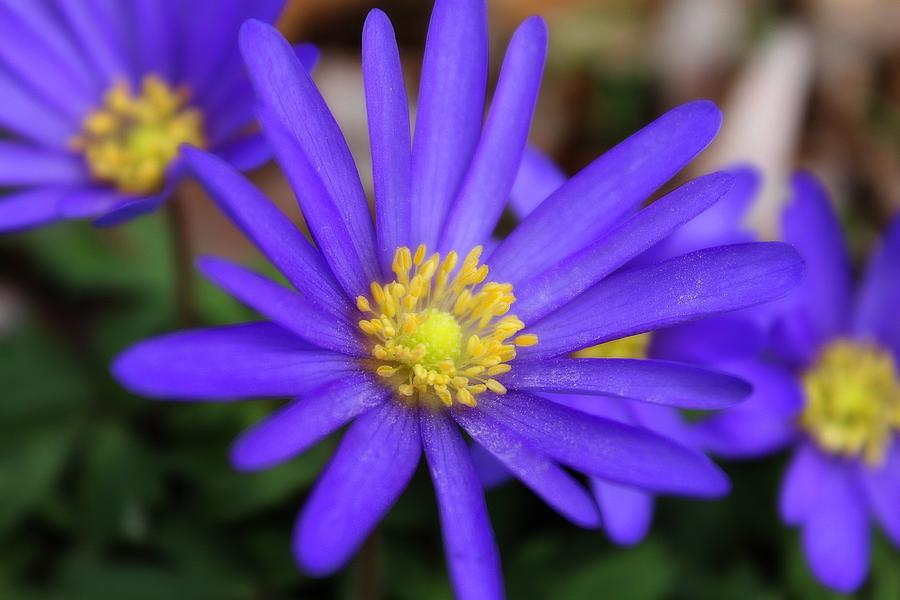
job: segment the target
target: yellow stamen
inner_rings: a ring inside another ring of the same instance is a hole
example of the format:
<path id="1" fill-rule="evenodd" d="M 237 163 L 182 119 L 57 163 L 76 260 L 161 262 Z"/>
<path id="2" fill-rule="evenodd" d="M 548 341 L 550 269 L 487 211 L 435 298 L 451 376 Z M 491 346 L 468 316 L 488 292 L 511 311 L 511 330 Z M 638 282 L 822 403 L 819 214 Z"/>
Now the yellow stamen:
<path id="1" fill-rule="evenodd" d="M 144 78 L 140 95 L 133 95 L 127 83 L 118 82 L 106 93 L 103 105 L 83 119 L 81 133 L 71 140 L 71 148 L 82 153 L 93 177 L 100 181 L 112 184 L 125 194 L 150 194 L 162 188 L 167 170 L 177 155 L 182 143 L 205 148 L 201 114 L 199 110 L 188 107 L 188 92 L 184 89 L 173 89 L 158 77 L 150 75 Z"/>
<path id="2" fill-rule="evenodd" d="M 651 338 L 651 334 L 645 333 L 631 336 L 611 341 L 581 350 L 573 354 L 575 357 L 584 358 L 646 358 Z"/>
<path id="3" fill-rule="evenodd" d="M 838 340 L 824 350 L 815 366 L 804 374 L 803 383 L 806 394 L 806 405 L 800 417 L 801 425 L 823 450 L 840 456 L 862 458 L 871 466 L 881 465 L 894 435 L 900 431 L 900 377 L 890 353 L 877 346 L 849 340 Z"/>
<path id="4" fill-rule="evenodd" d="M 376 373 L 394 386 L 400 396 L 431 406 L 451 406 L 454 402 L 475 407 L 479 395 L 489 390 L 497 394 L 506 394 L 506 387 L 495 378 L 509 372 L 518 347 L 533 346 L 539 341 L 535 334 L 524 334 L 509 340 L 525 327 L 521 320 L 508 313 L 515 299 L 511 285 L 486 281 L 489 267 L 479 264 L 482 247 L 476 247 L 460 263 L 457 253 L 451 252 L 442 260 L 439 254 L 428 255 L 425 245 L 420 245 L 414 253 L 407 247 L 397 248 L 392 265 L 395 280 L 385 285 L 372 282 L 370 297 L 357 297 L 357 308 L 367 317 L 359 322 L 359 327 L 372 341 L 371 352 Z"/>

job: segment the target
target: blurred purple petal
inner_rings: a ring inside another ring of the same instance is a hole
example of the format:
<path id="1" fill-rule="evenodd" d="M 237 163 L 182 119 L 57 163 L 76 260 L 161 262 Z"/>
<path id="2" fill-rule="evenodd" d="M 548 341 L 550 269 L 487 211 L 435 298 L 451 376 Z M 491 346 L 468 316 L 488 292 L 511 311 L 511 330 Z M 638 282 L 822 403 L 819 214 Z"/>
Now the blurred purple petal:
<path id="1" fill-rule="evenodd" d="M 431 247 L 436 246 L 448 210 L 462 183 L 481 133 L 485 101 L 488 61 L 487 0 L 437 0 L 434 5 L 426 41 L 420 84 L 411 163 L 410 198 L 412 214 L 411 241 L 413 245 L 424 243 Z M 469 249 L 459 249 L 463 254 Z"/>
<path id="2" fill-rule="evenodd" d="M 523 220 L 566 181 L 565 173 L 547 156 L 532 146 L 527 145 L 524 150 L 519 170 L 510 192 L 510 207 L 518 219 Z"/>
<path id="3" fill-rule="evenodd" d="M 649 353 L 653 357 L 667 360 L 713 364 L 730 359 L 759 356 L 766 342 L 764 328 L 745 315 L 726 314 L 659 330 L 653 332 Z"/>
<path id="4" fill-rule="evenodd" d="M 44 187 L 0 196 L 0 232 L 7 232 L 23 230 L 47 224 L 60 218 L 59 203 L 64 196 L 75 191 L 71 189 L 49 188 Z"/>
<path id="5" fill-rule="evenodd" d="M 0 140 L 0 187 L 12 187 L 34 185 L 76 185 L 89 183 L 89 176 L 82 158 L 76 154 L 29 145 L 17 142 Z"/>
<path id="6" fill-rule="evenodd" d="M 509 44 L 483 132 L 459 193 L 450 208 L 438 248 L 443 251 L 457 250 L 463 254 L 490 237 L 504 209 L 521 161 L 536 103 L 547 51 L 547 26 L 540 17 L 532 17 L 523 22 L 514 34 Z"/>
<path id="7" fill-rule="evenodd" d="M 617 544 L 627 546 L 635 545 L 644 539 L 652 523 L 654 502 L 653 496 L 637 489 L 612 483 L 598 478 L 591 478 L 590 482 L 601 511 L 603 528 L 610 539 Z"/>
<path id="8" fill-rule="evenodd" d="M 116 358 L 111 367 L 112 374 L 122 385 L 135 393 L 156 398 L 202 400 L 232 400 L 250 397 L 275 397 L 292 396 L 358 370 L 356 361 L 343 355 L 316 349 L 279 326 L 269 323 L 249 323 L 173 333 L 138 343 L 125 351 Z"/>
<path id="9" fill-rule="evenodd" d="M 531 274 L 538 273 L 596 241 L 626 214 L 644 200 L 679 171 L 712 140 L 719 128 L 721 117 L 719 110 L 710 101 L 698 101 L 681 106 L 667 113 L 604 154 L 568 181 L 521 223 L 497 249 L 490 259 L 492 271 L 497 280 L 516 284 Z"/>
<path id="10" fill-rule="evenodd" d="M 499 557 L 484 499 L 482 488 L 470 459 L 468 449 L 456 426 L 443 411 L 426 410 L 420 411 L 420 430 L 429 469 L 437 498 L 446 556 L 455 595 L 461 600 L 501 600 L 504 596 Z"/>
<path id="11" fill-rule="evenodd" d="M 354 553 L 404 490 L 416 469 L 421 451 L 417 412 L 395 402 L 386 402 L 358 418 L 348 430 L 330 463 L 313 490 L 297 521 L 293 544 L 295 557 L 305 571 L 316 576 L 328 575 L 341 568 Z"/>
<path id="12" fill-rule="evenodd" d="M 243 172 L 256 169 L 263 165 L 271 159 L 273 154 L 270 146 L 264 136 L 260 134 L 250 134 L 227 144 L 217 149 L 217 154 L 236 169 Z"/>
<path id="13" fill-rule="evenodd" d="M 118 80 L 133 80 L 133 72 L 126 60 L 127 53 L 121 35 L 121 23 L 117 23 L 114 15 L 109 10 L 115 6 L 96 0 L 84 0 L 80 2 L 58 2 L 60 18 L 67 24 L 75 42 L 95 71 L 99 75 L 104 86 L 111 85 Z"/>
<path id="14" fill-rule="evenodd" d="M 340 379 L 329 382 L 306 393 L 302 397 L 261 421 L 245 432 L 234 442 L 230 453 L 231 463 L 237 470 L 252 471 L 270 468 L 305 451 L 352 419 L 381 404 L 390 401 L 391 392 L 369 376 L 361 373 L 349 372 Z"/>
<path id="15" fill-rule="evenodd" d="M 798 446 L 791 459 L 784 476 L 780 493 L 779 506 L 781 518 L 789 525 L 800 525 L 806 521 L 810 513 L 819 502 L 823 484 L 827 477 L 830 465 L 827 458 L 809 441 L 805 441 Z"/>
<path id="16" fill-rule="evenodd" d="M 876 339 L 886 344 L 894 352 L 895 360 L 900 365 L 900 322 L 895 311 L 900 304 L 900 217 L 894 219 L 880 246 L 870 260 L 861 289 L 855 316 L 854 330 L 856 334 L 867 338 Z"/>
<path id="17" fill-rule="evenodd" d="M 599 523 L 599 515 L 590 494 L 568 473 L 526 441 L 476 408 L 458 407 L 453 413 L 454 418 L 476 442 L 490 452 L 521 481 L 549 505 L 573 522 L 584 527 L 596 527 Z"/>
<path id="18" fill-rule="evenodd" d="M 38 145 L 59 150 L 68 150 L 69 141 L 78 129 L 78 121 L 66 116 L 46 103 L 0 67 L 0 96 L 3 100 L 0 104 L 0 128 L 20 136 Z"/>
<path id="19" fill-rule="evenodd" d="M 862 467 L 861 477 L 871 509 L 894 544 L 900 547 L 900 440 L 895 438 L 883 464 L 877 467 Z"/>
<path id="20" fill-rule="evenodd" d="M 111 187 L 85 187 L 66 194 L 59 203 L 59 211 L 62 216 L 69 219 L 88 218 L 94 218 L 106 213 L 117 205 L 122 199 L 122 193 Z"/>

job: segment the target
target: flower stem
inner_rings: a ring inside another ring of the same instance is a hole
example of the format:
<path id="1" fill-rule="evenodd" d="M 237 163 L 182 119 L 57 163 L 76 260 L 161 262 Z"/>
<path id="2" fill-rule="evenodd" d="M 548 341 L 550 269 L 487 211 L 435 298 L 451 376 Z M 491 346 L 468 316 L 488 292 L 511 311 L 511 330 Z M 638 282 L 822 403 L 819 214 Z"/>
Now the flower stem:
<path id="1" fill-rule="evenodd" d="M 194 285 L 193 256 L 185 206 L 186 198 L 184 194 L 176 190 L 166 204 L 166 212 L 171 236 L 174 278 L 174 301 L 178 324 L 182 327 L 191 326 L 197 321 L 193 305 Z"/>

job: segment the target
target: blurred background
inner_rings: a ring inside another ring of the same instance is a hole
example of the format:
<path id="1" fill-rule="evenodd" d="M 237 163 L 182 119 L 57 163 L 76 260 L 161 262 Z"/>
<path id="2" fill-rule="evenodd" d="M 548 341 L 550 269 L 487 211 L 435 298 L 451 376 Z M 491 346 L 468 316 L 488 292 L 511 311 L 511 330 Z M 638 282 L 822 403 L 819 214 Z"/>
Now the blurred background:
<path id="1" fill-rule="evenodd" d="M 279 469 L 250 475 L 232 472 L 226 454 L 234 435 L 269 412 L 278 402 L 205 405 L 149 402 L 124 393 L 107 374 L 110 358 L 134 341 L 178 328 L 171 236 L 164 214 L 155 214 L 114 230 L 96 230 L 86 223 L 68 223 L 0 240 L 0 599 L 317 599 L 344 598 L 430 600 L 451 599 L 431 486 L 421 471 L 372 541 L 374 560 L 356 562 L 332 579 L 312 580 L 296 571 L 288 542 L 295 514 L 334 446 L 333 439 Z M 737 162 L 751 162 L 762 170 L 766 182 L 747 221 L 765 237 L 776 238 L 789 173 L 798 166 L 813 170 L 827 183 L 846 221 L 854 255 L 861 259 L 890 217 L 900 211 L 900 3 L 896 0 L 490 0 L 493 77 L 514 27 L 528 14 L 544 14 L 551 30 L 550 53 L 531 141 L 572 173 L 671 106 L 700 96 L 717 100 L 726 115 L 721 135 L 684 178 Z M 720 503 L 663 499 L 652 535 L 639 546 L 625 550 L 611 546 L 600 532 L 582 531 L 563 521 L 520 485 L 489 491 L 488 502 L 503 559 L 508 595 L 511 599 L 830 598 L 804 566 L 797 534 L 779 524 L 776 503 L 782 457 L 759 462 L 724 464 L 734 479 L 733 495 Z M 348 138 L 366 184 L 371 185 L 359 56 L 360 36 L 366 12 L 377 4 L 393 19 L 413 100 L 431 4 L 417 0 L 374 3 L 360 0 L 290 0 L 279 26 L 290 39 L 315 42 L 324 52 L 315 76 Z M 194 185 L 179 199 L 189 226 L 191 252 L 226 255 L 265 269 L 264 263 Z M 193 287 L 194 323 L 217 324 L 254 319 L 247 310 L 197 277 Z M 874 547 L 872 575 L 859 598 L 900 599 L 900 555 L 878 536 Z M 301 222 L 289 190 L 274 166 L 256 171 L 254 180 Z"/>

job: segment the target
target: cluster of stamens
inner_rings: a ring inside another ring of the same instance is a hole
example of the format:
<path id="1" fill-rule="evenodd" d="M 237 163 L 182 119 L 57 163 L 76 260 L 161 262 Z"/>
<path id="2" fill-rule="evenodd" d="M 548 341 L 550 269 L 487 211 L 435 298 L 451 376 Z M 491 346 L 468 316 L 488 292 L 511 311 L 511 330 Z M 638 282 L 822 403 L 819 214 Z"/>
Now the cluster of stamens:
<path id="1" fill-rule="evenodd" d="M 185 88 L 173 89 L 157 76 L 146 76 L 143 81 L 140 94 L 134 96 L 127 82 L 118 82 L 105 94 L 103 104 L 84 119 L 81 133 L 71 140 L 72 149 L 82 153 L 91 173 L 97 180 L 112 184 L 125 194 L 146 194 L 156 192 L 162 187 L 167 170 L 177 155 L 182 144 L 205 147 L 201 113 L 188 105 L 189 95 Z"/>
<path id="2" fill-rule="evenodd" d="M 421 244 L 414 254 L 405 246 L 396 250 L 392 265 L 396 280 L 385 285 L 372 282 L 370 298 L 358 296 L 357 306 L 368 318 L 359 321 L 359 327 L 373 342 L 371 352 L 377 374 L 389 382 L 403 399 L 433 405 L 435 400 L 449 407 L 455 402 L 475 407 L 477 396 L 488 390 L 503 395 L 507 389 L 495 378 L 511 370 L 510 361 L 516 357 L 516 346 L 532 346 L 538 341 L 534 334 L 515 335 L 525 327 L 521 320 L 508 312 L 515 299 L 511 284 L 487 282 L 488 266 L 479 264 L 482 249 L 480 245 L 469 252 L 457 269 L 459 259 L 456 252 L 450 252 L 442 259 L 436 252 L 426 259 L 426 248 Z"/>
<path id="3" fill-rule="evenodd" d="M 870 465 L 880 465 L 894 436 L 900 429 L 900 378 L 890 353 L 876 346 L 841 339 L 825 349 L 816 365 L 804 375 L 803 381 L 806 397 L 806 404 L 800 419 L 802 426 L 821 448 L 833 454 L 852 458 L 861 457 Z"/>

